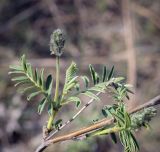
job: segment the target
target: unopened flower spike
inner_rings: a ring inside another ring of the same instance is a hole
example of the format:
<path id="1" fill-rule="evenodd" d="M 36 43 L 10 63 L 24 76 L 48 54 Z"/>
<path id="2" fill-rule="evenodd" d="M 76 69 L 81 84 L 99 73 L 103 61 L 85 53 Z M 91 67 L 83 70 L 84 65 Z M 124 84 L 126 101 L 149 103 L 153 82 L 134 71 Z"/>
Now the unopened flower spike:
<path id="1" fill-rule="evenodd" d="M 62 49 L 63 49 L 65 42 L 65 37 L 64 32 L 60 29 L 55 30 L 51 35 L 50 40 L 50 48 L 51 54 L 55 54 L 55 55 L 60 57 L 62 55 L 63 51 Z"/>

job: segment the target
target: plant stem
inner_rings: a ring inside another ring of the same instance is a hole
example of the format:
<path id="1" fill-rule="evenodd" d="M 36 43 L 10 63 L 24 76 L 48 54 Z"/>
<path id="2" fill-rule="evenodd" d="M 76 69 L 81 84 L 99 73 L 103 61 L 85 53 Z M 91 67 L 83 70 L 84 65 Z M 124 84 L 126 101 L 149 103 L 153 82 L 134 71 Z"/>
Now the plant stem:
<path id="1" fill-rule="evenodd" d="M 55 95 L 53 101 L 54 102 L 58 102 L 59 90 L 59 84 L 60 70 L 59 60 L 60 60 L 59 56 L 56 56 L 56 82 Z M 57 113 L 58 112 L 53 110 L 53 115 L 50 116 L 48 121 L 47 128 L 50 132 L 51 131 L 53 122 Z"/>
<path id="2" fill-rule="evenodd" d="M 94 133 L 90 133 L 92 134 L 88 136 L 93 136 L 104 135 L 105 134 L 106 135 L 111 133 L 115 133 L 120 131 L 124 129 L 125 128 L 121 128 L 116 126 L 114 127 L 112 127 L 101 131 L 97 131 Z"/>
<path id="3" fill-rule="evenodd" d="M 56 87 L 55 92 L 54 101 L 57 102 L 59 94 L 59 82 L 60 72 L 59 59 L 60 59 L 59 56 L 56 56 Z"/>
<path id="4" fill-rule="evenodd" d="M 56 115 L 56 110 L 55 112 L 54 110 L 53 115 L 50 116 L 48 122 L 47 127 L 48 131 L 50 131 L 52 126 L 52 124 Z"/>

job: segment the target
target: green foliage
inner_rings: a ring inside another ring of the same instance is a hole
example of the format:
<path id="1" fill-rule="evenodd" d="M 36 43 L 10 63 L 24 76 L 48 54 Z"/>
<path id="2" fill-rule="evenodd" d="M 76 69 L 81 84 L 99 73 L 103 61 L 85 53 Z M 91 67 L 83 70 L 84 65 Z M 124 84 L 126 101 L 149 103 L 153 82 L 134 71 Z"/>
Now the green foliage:
<path id="1" fill-rule="evenodd" d="M 52 75 L 48 75 L 47 80 L 46 78 L 46 83 L 45 87 L 46 85 L 46 90 L 49 95 L 51 95 L 52 88 L 53 84 Z"/>
<path id="2" fill-rule="evenodd" d="M 47 101 L 46 98 L 43 98 L 40 102 L 38 106 L 38 113 L 41 114 L 44 108 Z"/>
<path id="3" fill-rule="evenodd" d="M 76 97 L 76 96 L 72 96 L 67 99 L 67 102 L 64 103 L 64 104 L 68 104 L 69 102 L 76 102 L 76 106 L 78 108 L 80 105 L 81 104 L 81 101 L 79 97 Z M 63 104 L 63 103 L 62 104 Z"/>
<path id="4" fill-rule="evenodd" d="M 116 88 L 114 92 L 115 92 L 114 96 L 113 96 L 115 100 L 118 103 L 111 105 L 113 106 L 105 106 L 102 110 L 102 114 L 106 117 L 110 116 L 114 118 L 115 120 L 115 126 L 116 130 L 113 129 L 113 130 L 109 132 L 107 131 L 109 130 L 105 129 L 101 131 L 98 132 L 98 134 L 104 134 L 109 133 L 111 132 L 111 136 L 113 141 L 115 141 L 115 135 L 113 136 L 114 131 L 117 132 L 118 130 L 119 137 L 121 142 L 124 147 L 125 152 L 135 152 L 139 150 L 139 146 L 132 132 L 134 131 L 132 127 L 132 121 L 131 117 L 128 113 L 125 107 L 123 100 L 126 97 L 127 93 L 127 86 L 126 88 L 123 84 L 122 86 Z"/>
<path id="5" fill-rule="evenodd" d="M 76 63 L 72 62 L 68 69 L 66 71 L 65 82 L 62 95 L 63 95 L 63 99 L 62 97 L 63 100 L 64 96 L 68 94 L 68 92 L 69 92 L 74 88 L 77 83 L 77 77 L 78 79 L 77 73 L 78 67 L 77 69 Z"/>
<path id="6" fill-rule="evenodd" d="M 119 136 L 121 142 L 124 147 L 125 152 L 135 152 L 139 151 L 139 146 L 136 139 L 133 134 L 133 132 L 142 127 L 146 127 L 146 129 L 149 125 L 149 121 L 156 115 L 157 110 L 153 107 L 146 108 L 130 116 L 126 110 L 123 100 L 127 94 L 128 90 L 128 88 L 126 88 L 131 86 L 125 85 L 121 85 L 121 86 L 116 88 L 114 96 L 113 96 L 116 102 L 117 100 L 117 103 L 110 106 L 109 105 L 105 106 L 104 107 L 102 110 L 102 114 L 106 117 L 111 116 L 115 121 L 115 126 L 112 128 L 107 129 L 105 128 L 97 132 L 95 135 L 99 135 L 110 134 L 113 141 L 116 143 L 116 136 L 114 133 L 114 132 L 118 132 Z"/>
<path id="7" fill-rule="evenodd" d="M 117 138 L 115 133 L 110 133 L 111 138 L 114 143 L 116 144 L 117 142 Z"/>
<path id="8" fill-rule="evenodd" d="M 123 131 L 120 131 L 119 134 L 120 140 L 122 144 L 124 147 L 125 152 L 135 152 L 139 151 L 139 146 L 137 142 L 135 137 L 134 136 L 131 131 L 127 130 Z"/>
<path id="9" fill-rule="evenodd" d="M 77 96 L 82 95 L 83 95 L 95 100 L 100 101 L 100 98 L 98 97 L 99 93 L 105 93 L 106 89 L 110 86 L 112 86 L 112 83 L 114 83 L 118 85 L 124 78 L 121 77 L 115 78 L 113 76 L 114 67 L 113 66 L 109 73 L 107 75 L 107 69 L 105 65 L 103 68 L 102 74 L 99 74 L 97 73 L 92 65 L 89 65 L 90 76 L 91 78 L 90 80 L 86 75 L 77 77 L 77 68 L 75 63 L 72 63 L 69 67 L 66 72 L 65 85 L 64 85 L 62 97 L 61 102 L 63 104 L 67 104 L 71 102 L 76 102 L 76 106 L 78 102 L 78 106 L 81 102 L 80 98 Z M 82 80 L 83 84 L 83 88 L 80 84 L 80 80 L 78 80 L 78 78 Z"/>
<path id="10" fill-rule="evenodd" d="M 49 97 L 51 94 L 53 80 L 52 82 L 52 76 L 50 75 L 48 76 L 46 81 L 44 81 L 44 69 L 42 69 L 39 71 L 36 69 L 34 70 L 31 65 L 31 64 L 26 61 L 26 59 L 25 55 L 23 55 L 20 60 L 20 64 L 15 66 L 10 66 L 11 71 L 8 73 L 16 76 L 12 78 L 12 82 L 13 80 L 15 82 L 15 86 L 22 86 L 21 89 L 21 93 L 26 93 L 28 94 L 27 99 L 29 101 L 33 98 L 42 93 L 43 97 L 40 101 L 39 105 L 38 106 L 38 113 L 41 114 L 45 106 L 45 104 L 51 102 L 49 98 L 51 97 Z"/>
<path id="11" fill-rule="evenodd" d="M 114 115 L 116 120 L 117 126 L 122 128 L 122 129 L 119 133 L 119 137 L 122 144 L 124 146 L 125 152 L 135 152 L 139 150 L 139 146 L 131 130 L 131 119 L 129 115 L 126 110 L 125 111 L 124 105 L 121 105 L 117 108 L 115 116 L 114 114 L 112 115 Z"/>
<path id="12" fill-rule="evenodd" d="M 71 102 L 75 102 L 77 107 L 80 105 L 81 101 L 80 97 L 77 96 L 80 95 L 84 95 L 90 97 L 91 99 L 100 100 L 97 94 L 98 93 L 104 93 L 108 86 L 109 86 L 113 83 L 117 83 L 121 81 L 123 78 L 114 78 L 112 77 L 113 73 L 113 67 L 107 76 L 107 70 L 105 66 L 101 75 L 101 76 L 97 73 L 92 65 L 89 65 L 90 74 L 91 76 L 91 80 L 86 76 L 82 76 L 78 77 L 77 74 L 78 69 L 76 65 L 76 63 L 72 62 L 68 69 L 66 71 L 65 82 L 64 86 L 60 100 L 60 104 L 62 105 L 67 104 Z M 16 76 L 11 80 L 15 82 L 15 86 L 22 86 L 21 89 L 21 93 L 28 93 L 27 100 L 30 100 L 40 94 L 44 95 L 43 96 L 40 100 L 38 107 L 38 113 L 41 114 L 44 109 L 45 105 L 48 104 L 48 114 L 51 116 L 54 110 L 52 109 L 56 109 L 58 105 L 53 102 L 55 101 L 52 101 L 52 94 L 53 80 L 51 75 L 48 75 L 48 76 L 45 82 L 44 79 L 44 69 L 39 70 L 37 69 L 33 69 L 30 63 L 27 62 L 26 59 L 25 55 L 23 55 L 20 60 L 20 64 L 15 66 L 10 66 L 11 72 L 10 70 L 9 74 L 13 74 Z M 84 85 L 85 86 L 80 88 L 80 83 L 78 82 L 78 78 L 79 78 L 83 81 Z"/>
<path id="13" fill-rule="evenodd" d="M 43 96 L 40 100 L 38 107 L 38 113 L 41 114 L 44 109 L 45 105 L 48 104 L 48 114 L 51 115 L 55 109 L 62 107 L 60 106 L 71 102 L 75 102 L 76 103 L 76 107 L 79 107 L 81 100 L 79 96 L 79 95 L 83 95 L 87 96 L 92 99 L 97 100 L 99 101 L 100 99 L 98 96 L 99 93 L 105 93 L 105 90 L 114 83 L 118 85 L 121 80 L 123 80 L 124 79 L 120 77 L 118 78 L 113 78 L 113 74 L 114 68 L 113 66 L 112 68 L 108 74 L 107 75 L 107 70 L 106 66 L 103 67 L 103 71 L 101 75 L 97 73 L 92 65 L 89 65 L 90 75 L 91 79 L 84 75 L 85 76 L 77 76 L 77 73 L 78 69 L 76 63 L 72 62 L 68 69 L 66 70 L 65 83 L 63 88 L 62 95 L 60 95 L 60 99 L 59 105 L 52 100 L 53 81 L 52 76 L 53 75 L 48 75 L 46 79 L 46 81 L 44 81 L 44 69 L 39 70 L 37 69 L 34 70 L 31 65 L 31 64 L 26 61 L 26 59 L 25 55 L 23 55 L 20 60 L 20 64 L 16 66 L 10 66 L 11 72 L 10 70 L 9 74 L 13 74 L 16 76 L 11 80 L 15 82 L 15 86 L 24 86 L 22 87 L 21 88 L 21 93 L 27 93 L 28 95 L 27 99 L 30 101 L 33 98 L 40 94 L 44 95 Z M 80 78 L 84 84 L 83 87 L 80 84 Z"/>

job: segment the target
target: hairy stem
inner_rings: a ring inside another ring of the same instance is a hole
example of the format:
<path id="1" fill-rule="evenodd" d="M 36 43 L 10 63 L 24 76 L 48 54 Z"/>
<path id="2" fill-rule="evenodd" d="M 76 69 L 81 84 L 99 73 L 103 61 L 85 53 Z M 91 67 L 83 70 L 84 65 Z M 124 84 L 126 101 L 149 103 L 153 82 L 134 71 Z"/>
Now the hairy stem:
<path id="1" fill-rule="evenodd" d="M 101 131 L 97 131 L 93 133 L 90 133 L 92 134 L 88 136 L 95 136 L 102 135 L 106 134 L 106 135 L 111 133 L 115 133 L 120 131 L 124 129 L 125 128 L 114 126 L 116 127 L 112 127 Z"/>
<path id="2" fill-rule="evenodd" d="M 49 131 L 53 128 L 51 128 L 52 126 L 52 124 L 56 115 L 56 110 L 55 112 L 54 110 L 53 115 L 50 116 L 48 121 L 47 128 Z"/>
<path id="3" fill-rule="evenodd" d="M 60 72 L 60 66 L 59 61 L 60 59 L 58 55 L 56 58 L 56 87 L 55 92 L 54 101 L 57 102 L 59 94 L 59 86 Z"/>
<path id="4" fill-rule="evenodd" d="M 59 60 L 60 60 L 59 56 L 56 56 L 56 82 L 55 95 L 53 101 L 54 102 L 58 102 L 59 90 L 59 83 L 60 77 L 59 79 L 60 75 L 60 67 Z M 58 112 L 53 110 L 53 115 L 50 116 L 48 121 L 47 128 L 50 132 L 52 129 L 52 125 L 54 120 L 57 113 Z"/>

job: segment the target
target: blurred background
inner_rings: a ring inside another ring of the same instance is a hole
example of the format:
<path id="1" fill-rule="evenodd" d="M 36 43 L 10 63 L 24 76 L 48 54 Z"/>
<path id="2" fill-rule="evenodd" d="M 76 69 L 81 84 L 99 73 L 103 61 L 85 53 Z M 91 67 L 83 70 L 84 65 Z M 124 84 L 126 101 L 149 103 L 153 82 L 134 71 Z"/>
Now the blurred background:
<path id="1" fill-rule="evenodd" d="M 43 112 L 41 117 L 36 113 L 38 104 L 36 100 L 32 100 L 32 103 L 27 103 L 25 96 L 17 92 L 13 85 L 8 74 L 10 64 L 16 64 L 20 56 L 25 53 L 27 57 L 34 67 L 42 68 L 46 68 L 46 74 L 55 72 L 55 58 L 50 56 L 49 47 L 50 34 L 57 28 L 61 28 L 65 31 L 67 38 L 63 56 L 61 60 L 61 86 L 63 85 L 65 68 L 74 60 L 80 68 L 80 75 L 87 72 L 89 63 L 95 65 L 96 69 L 100 71 L 100 65 L 105 64 L 109 69 L 115 64 L 115 75 L 126 76 L 126 81 L 134 86 L 135 95 L 131 97 L 131 101 L 127 101 L 128 107 L 132 108 L 147 101 L 160 93 L 160 0 L 92 0 L 4 0 L 0 0 L 0 152 L 24 152 L 33 151 L 40 144 L 42 137 L 41 133 L 43 124 L 47 121 L 47 114 Z M 55 144 L 47 149 L 46 152 L 56 151 L 59 152 L 123 152 L 123 147 L 119 144 L 114 145 L 109 137 L 98 137 L 100 138 L 89 139 L 82 141 L 69 141 Z M 160 118 L 157 116 L 152 122 L 150 131 L 143 129 L 135 135 L 140 143 L 141 152 L 159 152 L 160 146 Z M 100 106 L 95 103 L 87 109 L 80 117 L 64 130 L 61 134 L 76 130 L 81 127 L 91 124 L 92 120 L 96 120 L 101 112 L 100 109 L 103 105 L 112 103 L 112 98 L 103 94 Z M 71 117 L 76 112 L 73 105 L 64 108 L 59 116 L 64 120 Z M 87 102 L 84 98 L 84 103 Z"/>

